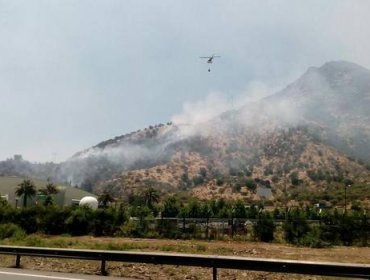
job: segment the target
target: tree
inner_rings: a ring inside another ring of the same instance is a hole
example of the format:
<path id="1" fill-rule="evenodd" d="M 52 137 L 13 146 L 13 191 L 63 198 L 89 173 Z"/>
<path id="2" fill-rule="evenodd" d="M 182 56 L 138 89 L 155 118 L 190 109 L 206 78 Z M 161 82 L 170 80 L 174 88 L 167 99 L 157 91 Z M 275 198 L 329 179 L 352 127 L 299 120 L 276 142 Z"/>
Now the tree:
<path id="1" fill-rule="evenodd" d="M 239 200 L 237 200 L 233 206 L 233 217 L 236 218 L 246 218 L 247 216 L 247 212 L 244 205 L 243 201 Z"/>
<path id="2" fill-rule="evenodd" d="M 294 209 L 288 216 L 286 220 L 283 225 L 283 230 L 285 234 L 285 239 L 290 243 L 295 244 L 299 244 L 304 236 L 310 231 L 310 227 L 305 216 L 304 212 L 299 209 Z"/>
<path id="3" fill-rule="evenodd" d="M 98 197 L 99 204 L 104 208 L 106 208 L 109 202 L 110 203 L 114 201 L 114 199 L 111 193 L 107 191 L 103 191 Z"/>
<path id="4" fill-rule="evenodd" d="M 208 177 L 207 176 L 207 169 L 203 167 L 201 167 L 199 171 L 199 174 L 204 178 Z"/>
<path id="5" fill-rule="evenodd" d="M 16 189 L 15 194 L 20 197 L 21 196 L 23 195 L 23 207 L 26 207 L 27 205 L 27 199 L 30 198 L 34 197 L 36 194 L 36 188 L 34 184 L 31 180 L 27 179 L 24 179 L 18 186 L 20 187 Z"/>
<path id="6" fill-rule="evenodd" d="M 178 201 L 174 196 L 169 196 L 164 202 L 164 207 L 162 215 L 162 217 L 175 217 L 179 214 L 180 210 L 180 205 Z"/>
<path id="7" fill-rule="evenodd" d="M 255 191 L 257 186 L 255 182 L 253 182 L 255 181 L 251 179 L 247 179 L 245 182 L 246 187 L 251 191 Z"/>
<path id="8" fill-rule="evenodd" d="M 201 218 L 206 218 L 208 219 L 213 216 L 212 207 L 211 209 L 210 203 L 206 202 L 204 202 L 201 206 Z"/>
<path id="9" fill-rule="evenodd" d="M 44 195 L 46 196 L 44 202 L 44 206 L 48 206 L 53 204 L 53 199 L 52 195 L 54 195 L 58 193 L 58 189 L 57 189 L 56 185 L 51 182 L 47 182 L 49 183 L 45 186 L 45 188 L 40 190 L 39 192 Z"/>
<path id="10" fill-rule="evenodd" d="M 74 236 L 79 236 L 89 234 L 94 225 L 94 214 L 90 207 L 79 207 L 73 210 L 65 221 L 65 224 L 67 228 L 69 233 Z"/>
<path id="11" fill-rule="evenodd" d="M 147 207 L 152 210 L 154 209 L 154 204 L 159 202 L 159 196 L 160 198 L 158 191 L 153 188 L 154 187 L 150 187 L 143 192 L 143 196 L 144 202 Z"/>
<path id="12" fill-rule="evenodd" d="M 9 205 L 8 201 L 2 197 L 0 195 L 0 208 L 3 207 L 5 207 Z"/>
<path id="13" fill-rule="evenodd" d="M 58 189 L 57 189 L 56 185 L 51 182 L 49 182 L 46 186 L 45 188 L 47 193 L 47 194 L 51 195 L 56 194 L 58 193 Z"/>
<path id="14" fill-rule="evenodd" d="M 273 240 L 274 239 L 274 235 L 275 225 L 273 221 L 269 215 L 265 213 L 261 213 L 257 221 L 254 225 L 253 228 L 255 237 L 259 240 L 265 242 L 269 242 Z"/>
<path id="15" fill-rule="evenodd" d="M 94 219 L 93 230 L 94 236 L 113 236 L 113 235 L 115 231 L 115 212 L 113 208 L 108 208 L 110 209 L 97 209 L 94 213 Z"/>
<path id="16" fill-rule="evenodd" d="M 196 199 L 192 199 L 189 203 L 186 208 L 187 208 L 187 213 L 189 218 L 200 218 L 202 213 L 201 212 L 201 206 L 198 200 Z"/>
<path id="17" fill-rule="evenodd" d="M 196 186 L 200 185 L 204 183 L 204 177 L 200 176 L 201 175 L 197 175 L 193 177 L 193 182 L 194 186 Z"/>
<path id="18" fill-rule="evenodd" d="M 294 186 L 298 186 L 302 181 L 299 179 L 298 172 L 293 172 L 293 174 L 292 172 L 290 176 L 291 182 L 291 184 Z"/>

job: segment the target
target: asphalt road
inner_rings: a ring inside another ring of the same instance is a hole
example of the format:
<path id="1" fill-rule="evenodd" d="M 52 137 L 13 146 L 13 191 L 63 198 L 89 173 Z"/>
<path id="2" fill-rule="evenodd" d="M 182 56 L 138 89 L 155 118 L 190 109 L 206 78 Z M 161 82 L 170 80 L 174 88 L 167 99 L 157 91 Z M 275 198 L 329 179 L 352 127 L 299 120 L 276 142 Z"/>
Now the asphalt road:
<path id="1" fill-rule="evenodd" d="M 67 273 L 59 273 L 42 271 L 38 271 L 22 269 L 0 268 L 0 279 L 13 280 L 27 280 L 25 279 L 34 280 L 49 280 L 47 279 L 56 280 L 104 280 L 102 279 L 109 280 L 128 280 L 128 278 L 122 278 L 102 276 L 90 275 L 73 274 Z"/>

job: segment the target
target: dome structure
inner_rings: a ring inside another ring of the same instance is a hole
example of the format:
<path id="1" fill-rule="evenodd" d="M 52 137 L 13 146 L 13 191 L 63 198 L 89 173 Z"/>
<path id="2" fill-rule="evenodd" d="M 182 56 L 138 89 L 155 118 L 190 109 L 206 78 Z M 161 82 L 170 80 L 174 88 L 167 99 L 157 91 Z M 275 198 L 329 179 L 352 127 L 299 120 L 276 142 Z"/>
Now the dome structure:
<path id="1" fill-rule="evenodd" d="M 94 210 L 96 210 L 98 207 L 98 200 L 94 197 L 90 196 L 86 196 L 82 198 L 79 203 L 79 206 L 85 206 L 89 207 Z"/>

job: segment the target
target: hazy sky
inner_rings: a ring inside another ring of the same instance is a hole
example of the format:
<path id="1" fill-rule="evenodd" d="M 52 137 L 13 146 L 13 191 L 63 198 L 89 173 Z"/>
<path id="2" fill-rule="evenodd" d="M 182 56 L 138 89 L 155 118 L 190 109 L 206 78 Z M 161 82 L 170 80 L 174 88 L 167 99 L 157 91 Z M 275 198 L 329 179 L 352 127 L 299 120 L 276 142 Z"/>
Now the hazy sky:
<path id="1" fill-rule="evenodd" d="M 299 76 L 310 66 L 319 66 L 328 60 L 349 60 L 370 68 L 370 1 L 365 0 L 337 1 L 260 0 L 186 1 L 164 0 L 101 1 L 59 0 L 30 1 L 0 0 L 0 119 L 1 125 L 0 160 L 19 154 L 32 161 L 64 160 L 76 152 L 113 137 L 154 124 L 166 122 L 183 112 L 192 114 L 192 109 L 201 111 L 203 106 L 208 106 L 207 100 L 229 100 L 233 97 L 254 95 L 281 87 Z M 222 56 L 212 67 L 212 72 L 208 73 L 206 63 L 198 57 L 215 53 Z"/>

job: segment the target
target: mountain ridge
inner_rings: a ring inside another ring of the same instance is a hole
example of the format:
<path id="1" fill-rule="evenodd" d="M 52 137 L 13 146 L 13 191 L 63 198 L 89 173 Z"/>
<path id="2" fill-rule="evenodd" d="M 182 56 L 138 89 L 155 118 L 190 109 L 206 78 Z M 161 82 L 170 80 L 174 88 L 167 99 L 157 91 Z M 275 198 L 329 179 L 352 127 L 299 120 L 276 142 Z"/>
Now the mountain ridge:
<path id="1" fill-rule="evenodd" d="M 99 191 L 106 188 L 113 189 L 116 193 L 126 197 L 151 184 L 170 192 L 188 192 L 205 198 L 218 197 L 228 193 L 230 198 L 257 199 L 255 187 L 267 187 L 272 189 L 274 199 L 281 199 L 285 189 L 298 186 L 321 189 L 326 184 L 340 184 L 346 177 L 363 184 L 369 179 L 370 147 L 370 70 L 353 63 L 342 61 L 332 61 L 318 67 L 311 67 L 299 78 L 276 93 L 253 103 L 245 104 L 238 109 L 224 112 L 209 121 L 192 125 L 160 124 L 103 141 L 92 147 L 77 153 L 66 162 L 47 168 L 56 181 L 67 181 L 86 189 Z M 317 155 L 309 159 L 311 153 Z"/>

